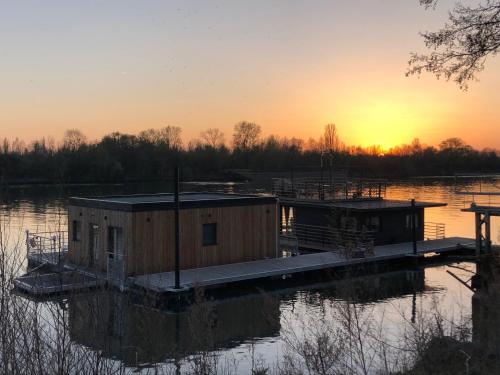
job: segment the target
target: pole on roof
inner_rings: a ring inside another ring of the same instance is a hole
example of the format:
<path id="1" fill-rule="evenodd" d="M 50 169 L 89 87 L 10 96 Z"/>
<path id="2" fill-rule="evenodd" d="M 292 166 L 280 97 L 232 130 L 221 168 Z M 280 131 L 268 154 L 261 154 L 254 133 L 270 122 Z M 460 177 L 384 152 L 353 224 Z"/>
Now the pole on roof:
<path id="1" fill-rule="evenodd" d="M 175 289 L 180 289 L 180 232 L 179 213 L 180 209 L 179 194 L 179 169 L 178 165 L 175 166 L 174 187 L 174 193 L 175 215 L 175 261 Z"/>
<path id="2" fill-rule="evenodd" d="M 411 199 L 411 224 L 412 234 L 413 250 L 413 254 L 417 256 L 417 244 L 416 225 L 416 210 L 415 199 Z"/>

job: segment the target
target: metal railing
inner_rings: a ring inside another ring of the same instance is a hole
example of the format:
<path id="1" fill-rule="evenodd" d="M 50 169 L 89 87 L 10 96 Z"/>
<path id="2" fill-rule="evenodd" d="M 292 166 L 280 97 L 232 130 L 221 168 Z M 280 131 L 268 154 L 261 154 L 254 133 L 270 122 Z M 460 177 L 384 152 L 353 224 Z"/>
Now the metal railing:
<path id="1" fill-rule="evenodd" d="M 339 251 L 344 253 L 348 256 L 353 256 L 358 253 L 365 255 L 373 254 L 374 246 L 374 231 L 336 228 L 325 226 L 319 226 L 293 223 L 295 224 L 282 226 L 281 231 L 281 238 L 283 243 L 289 243 L 291 238 L 296 238 L 298 247 L 320 250 L 333 251 Z"/>
<path id="2" fill-rule="evenodd" d="M 345 199 L 368 198 L 381 198 L 385 197 L 386 191 L 386 182 L 377 180 L 350 181 L 330 182 L 325 182 L 320 180 L 302 179 L 273 179 L 273 193 L 275 196 L 287 198 L 309 200 L 332 200 Z"/>
<path id="3" fill-rule="evenodd" d="M 54 252 L 59 252 L 67 250 L 68 242 L 68 234 L 66 231 L 46 232 L 30 232 L 28 229 L 26 232 L 26 239 L 27 253 Z"/>
<path id="4" fill-rule="evenodd" d="M 425 222 L 424 227 L 424 240 L 444 239 L 445 237 L 445 223 Z"/>

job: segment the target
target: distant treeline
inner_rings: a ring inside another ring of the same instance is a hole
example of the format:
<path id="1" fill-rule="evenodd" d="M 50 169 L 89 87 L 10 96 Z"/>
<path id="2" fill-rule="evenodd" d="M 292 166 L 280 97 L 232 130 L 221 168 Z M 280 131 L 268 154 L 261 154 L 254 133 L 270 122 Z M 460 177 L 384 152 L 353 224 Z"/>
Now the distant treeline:
<path id="1" fill-rule="evenodd" d="M 24 182 L 43 182 L 66 183 L 92 182 L 143 181 L 169 180 L 172 175 L 172 168 L 177 162 L 181 166 L 183 179 L 234 179 L 237 175 L 233 170 L 248 169 L 256 171 L 313 170 L 326 169 L 345 170 L 352 175 L 371 177 L 402 178 L 411 176 L 446 175 L 457 173 L 500 173 L 500 153 L 493 149 L 475 150 L 459 138 L 447 138 L 437 147 L 422 145 L 417 138 L 409 145 L 401 145 L 384 153 L 379 147 L 362 148 L 345 146 L 340 140 L 335 125 L 328 124 L 322 137 L 305 141 L 297 138 L 285 138 L 273 136 L 262 138 L 260 126 L 245 121 L 235 125 L 230 146 L 225 140 L 224 135 L 219 129 L 208 129 L 200 134 L 200 138 L 183 145 L 180 128 L 171 126 L 156 130 L 152 129 L 133 135 L 116 132 L 105 136 L 99 141 L 89 142 L 83 133 L 77 130 L 68 130 L 60 144 L 49 138 L 35 141 L 27 145 L 17 139 L 12 142 L 4 140 L 0 152 L 0 175 L 3 183 Z"/>

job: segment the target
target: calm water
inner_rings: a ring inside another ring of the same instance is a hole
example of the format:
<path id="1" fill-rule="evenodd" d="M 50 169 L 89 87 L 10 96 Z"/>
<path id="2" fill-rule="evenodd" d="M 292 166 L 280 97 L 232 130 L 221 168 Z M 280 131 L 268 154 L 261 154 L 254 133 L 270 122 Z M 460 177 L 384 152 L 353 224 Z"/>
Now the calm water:
<path id="1" fill-rule="evenodd" d="M 71 340 L 78 344 L 100 351 L 106 356 L 124 362 L 132 368 L 143 362 L 171 362 L 174 348 L 188 355 L 201 350 L 210 341 L 211 348 L 215 346 L 223 359 L 237 364 L 240 373 L 250 372 L 252 360 L 264 361 L 271 366 L 281 359 L 287 348 L 282 339 L 296 335 L 301 338 L 307 330 L 325 323 L 332 328 L 339 324 L 339 313 L 344 308 L 345 294 L 354 284 L 357 289 L 350 294 L 366 325 L 381 333 L 385 342 L 398 346 L 406 333 L 412 318 L 419 319 L 428 312 L 438 309 L 451 320 L 471 319 L 472 313 L 472 292 L 449 275 L 446 271 L 451 271 L 465 280 L 469 280 L 476 267 L 473 263 L 461 262 L 448 265 L 439 264 L 419 269 L 400 269 L 375 275 L 355 277 L 348 281 L 340 280 L 319 284 L 306 283 L 292 289 L 209 302 L 214 310 L 206 318 L 204 309 L 196 306 L 180 313 L 154 311 L 132 303 L 122 295 L 110 293 L 84 295 L 64 301 L 59 307 L 68 310 Z M 31 187 L 11 189 L 2 193 L 2 227 L 10 251 L 24 254 L 24 231 L 51 231 L 66 228 L 66 204 L 68 196 L 169 191 L 169 185 L 111 185 L 103 186 L 90 185 L 67 188 Z M 426 210 L 426 221 L 446 223 L 446 236 L 474 237 L 473 214 L 459 211 L 470 204 L 471 196 L 456 195 L 454 183 L 427 181 L 394 183 L 388 187 L 387 197 L 391 198 L 446 202 L 448 206 Z M 212 185 L 208 188 L 243 192 L 250 187 L 244 184 Z M 465 182 L 459 190 L 488 190 L 496 187 L 493 182 L 488 186 Z M 499 219 L 495 218 L 492 223 L 493 242 L 500 243 Z M 94 322 L 90 311 L 101 310 L 102 316 Z M 371 360 L 373 372 L 380 364 L 375 355 Z M 192 327 L 200 321 L 210 322 L 209 327 Z M 184 189 L 206 189 L 208 186 L 190 185 Z M 500 203 L 483 198 L 478 203 Z M 184 363 L 180 369 L 189 370 L 189 365 Z"/>

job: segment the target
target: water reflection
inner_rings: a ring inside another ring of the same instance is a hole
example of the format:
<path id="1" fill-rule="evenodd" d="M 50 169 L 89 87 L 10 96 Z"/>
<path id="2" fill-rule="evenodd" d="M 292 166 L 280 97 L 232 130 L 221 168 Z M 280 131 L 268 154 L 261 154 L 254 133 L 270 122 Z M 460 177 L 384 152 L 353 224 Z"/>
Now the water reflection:
<path id="1" fill-rule="evenodd" d="M 473 286 L 477 287 L 472 299 L 473 342 L 477 344 L 484 352 L 494 356 L 500 359 L 500 259 L 496 257 L 491 257 L 485 259 L 478 263 L 477 268 L 477 274 L 474 279 Z"/>
<path id="2" fill-rule="evenodd" d="M 106 357 L 121 360 L 128 366 L 135 367 L 139 364 L 171 362 L 202 351 L 225 351 L 246 342 L 255 342 L 263 339 L 268 341 L 281 333 L 281 306 L 299 303 L 314 306 L 325 300 L 338 300 L 347 296 L 359 303 L 374 303 L 381 300 L 421 292 L 425 289 L 424 274 L 423 270 L 405 270 L 334 281 L 327 283 L 307 285 L 284 291 L 263 292 L 238 298 L 220 299 L 216 301 L 200 301 L 187 307 L 184 311 L 175 313 L 151 309 L 134 303 L 126 294 L 107 291 L 74 296 L 67 301 L 71 339 L 77 343 L 101 352 Z"/>

